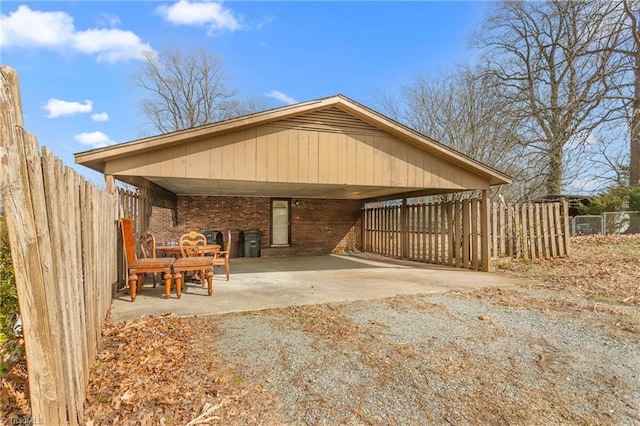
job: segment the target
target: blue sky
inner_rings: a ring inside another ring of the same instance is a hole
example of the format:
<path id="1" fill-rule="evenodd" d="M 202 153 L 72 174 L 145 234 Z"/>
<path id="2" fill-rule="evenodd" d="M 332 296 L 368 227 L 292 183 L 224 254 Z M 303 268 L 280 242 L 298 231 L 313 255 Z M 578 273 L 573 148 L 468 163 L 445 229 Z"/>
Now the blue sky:
<path id="1" fill-rule="evenodd" d="M 0 4 L 0 63 L 16 68 L 19 74 L 26 129 L 37 135 L 41 146 L 46 146 L 67 165 L 73 166 L 73 154 L 96 147 L 133 140 L 142 136 L 144 119 L 138 113 L 138 100 L 144 94 L 132 86 L 131 75 L 142 66 L 142 51 L 151 49 L 155 51 L 169 45 L 185 48 L 203 47 L 220 57 L 232 88 L 236 89 L 240 98 L 264 98 L 272 107 L 324 97 L 340 93 L 366 105 L 372 105 L 376 91 L 401 87 L 419 73 L 435 72 L 472 60 L 472 53 L 468 48 L 468 37 L 481 23 L 488 2 L 364 2 L 229 1 L 224 3 L 184 0 L 175 2 L 145 1 L 38 1 L 24 2 L 3 0 Z M 78 167 L 79 172 L 90 175 L 87 169 Z"/>

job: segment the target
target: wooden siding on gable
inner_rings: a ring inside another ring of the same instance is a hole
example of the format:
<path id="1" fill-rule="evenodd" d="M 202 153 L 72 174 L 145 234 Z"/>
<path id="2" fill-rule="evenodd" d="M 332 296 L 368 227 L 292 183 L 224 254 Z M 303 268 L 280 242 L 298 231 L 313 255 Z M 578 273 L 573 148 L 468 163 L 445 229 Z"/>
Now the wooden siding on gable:
<path id="1" fill-rule="evenodd" d="M 488 181 L 477 175 L 415 146 L 379 130 L 365 122 L 335 108 L 319 111 L 251 128 L 239 130 L 192 142 L 170 146 L 158 150 L 107 162 L 106 173 L 116 175 L 270 182 L 376 186 L 406 188 L 431 188 L 455 190 L 488 188 Z"/>

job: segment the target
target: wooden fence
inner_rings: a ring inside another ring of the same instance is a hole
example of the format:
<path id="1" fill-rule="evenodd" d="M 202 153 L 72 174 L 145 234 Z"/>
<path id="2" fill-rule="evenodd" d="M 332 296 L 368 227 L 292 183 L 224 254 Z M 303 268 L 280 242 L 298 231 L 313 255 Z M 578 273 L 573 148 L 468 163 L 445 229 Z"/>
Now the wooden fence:
<path id="1" fill-rule="evenodd" d="M 118 207 L 119 217 L 132 219 L 134 238 L 137 242 L 139 236 L 149 229 L 150 220 L 152 211 L 152 191 L 145 188 L 138 188 L 135 190 L 131 190 L 124 188 L 119 187 L 115 188 L 118 200 Z M 118 233 L 117 242 L 118 280 L 112 291 L 113 296 L 118 291 L 124 288 L 128 283 L 128 276 L 126 268 L 126 256 L 123 249 L 123 245 L 121 233 Z"/>
<path id="2" fill-rule="evenodd" d="M 111 303 L 111 289 L 117 278 L 117 260 L 116 256 L 118 207 L 116 195 L 102 191 L 87 182 L 71 168 L 66 167 L 45 148 L 40 155 L 37 138 L 24 130 L 17 74 L 12 68 L 1 66 L 0 71 L 0 187 L 8 230 L 22 320 L 29 375 L 30 398 L 33 419 L 40 419 L 47 424 L 82 424 L 85 393 L 91 367 L 97 351 L 102 329 Z"/>
<path id="3" fill-rule="evenodd" d="M 136 237 L 148 230 L 152 211 L 152 191 L 146 188 L 137 188 L 135 191 L 124 188 L 116 188 L 118 196 L 118 201 L 120 217 L 129 218 L 133 220 L 134 234 Z"/>
<path id="4" fill-rule="evenodd" d="M 480 199 L 469 199 L 446 203 L 401 205 L 367 208 L 362 211 L 363 241 L 363 250 L 386 256 L 476 270 L 483 268 L 482 238 L 490 238 L 489 256 L 493 258 L 506 256 L 526 259 L 560 257 L 567 255 L 569 250 L 568 210 L 566 203 L 522 204 L 508 204 L 492 203 L 490 210 L 490 223 L 488 229 L 483 226 L 482 213 L 484 201 Z"/>
<path id="5" fill-rule="evenodd" d="M 487 259 L 483 259 L 482 241 L 488 234 L 482 231 L 488 227 L 483 225 L 482 210 L 482 199 L 469 199 L 448 203 L 420 204 L 367 208 L 363 209 L 363 249 L 368 252 L 394 257 L 471 269 L 488 269 Z"/>
<path id="6" fill-rule="evenodd" d="M 570 251 L 569 240 L 570 236 L 568 204 L 565 200 L 561 202 L 517 204 L 493 203 L 491 211 L 492 241 L 492 257 L 508 257 L 524 259 L 554 258 L 568 256 Z"/>

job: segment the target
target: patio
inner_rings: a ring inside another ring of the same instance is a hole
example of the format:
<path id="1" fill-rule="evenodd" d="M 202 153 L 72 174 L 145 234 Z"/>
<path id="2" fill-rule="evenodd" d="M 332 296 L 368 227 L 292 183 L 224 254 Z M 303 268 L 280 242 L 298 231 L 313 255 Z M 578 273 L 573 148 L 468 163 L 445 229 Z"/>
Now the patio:
<path id="1" fill-rule="evenodd" d="M 127 291 L 118 293 L 114 299 L 111 320 L 117 322 L 145 316 L 172 313 L 183 316 L 250 311 L 296 305 L 306 305 L 383 298 L 398 295 L 443 293 L 450 291 L 495 286 L 506 287 L 518 284 L 521 280 L 496 275 L 406 261 L 397 261 L 365 254 L 356 256 L 327 255 L 274 258 L 231 258 L 231 281 L 225 281 L 223 269 L 217 267 L 213 288 L 213 297 L 207 296 L 207 289 L 196 283 L 187 282 L 181 299 L 176 299 L 175 288 L 168 300 L 164 298 L 164 286 L 160 284 L 154 289 L 151 285 L 151 275 L 147 276 L 147 284 L 132 303 Z"/>

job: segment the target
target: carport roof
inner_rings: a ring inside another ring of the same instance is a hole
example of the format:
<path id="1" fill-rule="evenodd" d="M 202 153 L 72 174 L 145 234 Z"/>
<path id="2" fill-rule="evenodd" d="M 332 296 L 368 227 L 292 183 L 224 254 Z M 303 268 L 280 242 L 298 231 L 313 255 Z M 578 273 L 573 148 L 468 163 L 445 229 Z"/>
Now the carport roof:
<path id="1" fill-rule="evenodd" d="M 448 192 L 445 187 L 429 186 L 426 181 L 409 184 L 392 185 L 386 182 L 381 185 L 361 181 L 348 185 L 342 182 L 282 181 L 267 177 L 263 179 L 253 177 L 244 181 L 236 176 L 227 177 L 195 176 L 176 174 L 158 174 L 138 165 L 137 169 L 108 166 L 138 158 L 153 156 L 164 150 L 165 162 L 168 153 L 179 145 L 202 142 L 234 132 L 239 132 L 293 120 L 319 113 L 331 114 L 339 120 L 357 120 L 372 129 L 383 132 L 395 141 L 407 146 L 410 151 L 403 154 L 410 163 L 412 154 L 427 155 L 450 167 L 449 175 L 466 175 L 463 181 L 474 182 L 471 188 L 462 188 L 458 182 L 455 190 L 481 189 L 477 182 L 485 182 L 486 186 L 511 183 L 511 179 L 506 175 L 405 126 L 342 95 L 328 97 L 235 118 L 199 127 L 141 139 L 107 147 L 76 153 L 75 162 L 102 173 L 139 186 L 145 180 L 177 194 L 185 194 L 185 188 L 200 188 L 201 195 L 248 195 L 283 196 L 279 193 L 286 190 L 290 196 L 305 196 L 305 190 L 311 196 L 319 196 L 313 191 L 314 184 L 330 197 L 333 191 L 336 198 L 352 198 L 367 199 L 397 193 L 419 192 L 431 188 L 434 193 Z M 354 124 L 344 121 L 341 125 L 350 126 Z M 256 188 L 263 188 L 255 194 Z M 349 195 L 343 192 L 349 188 Z M 270 194 L 264 192 L 268 187 Z"/>

